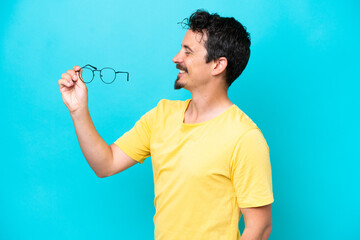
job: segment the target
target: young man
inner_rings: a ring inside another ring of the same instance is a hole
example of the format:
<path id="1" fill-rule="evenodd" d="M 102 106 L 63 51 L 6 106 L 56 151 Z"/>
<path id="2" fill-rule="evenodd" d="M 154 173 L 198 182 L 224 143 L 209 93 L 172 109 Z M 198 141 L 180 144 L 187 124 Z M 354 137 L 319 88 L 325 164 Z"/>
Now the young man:
<path id="1" fill-rule="evenodd" d="M 193 98 L 183 101 L 161 100 L 158 105 L 142 116 L 131 129 L 109 146 L 98 134 L 89 115 L 87 103 L 87 89 L 84 83 L 78 80 L 79 67 L 77 66 L 63 74 L 59 84 L 63 99 L 71 114 L 82 151 L 89 164 L 99 177 L 111 176 L 122 171 L 151 156 L 152 160 L 154 175 L 156 213 L 154 217 L 156 240 L 180 239 L 213 240 L 227 239 L 241 239 L 238 227 L 239 217 L 243 214 L 245 222 L 245 228 L 241 240 L 258 239 L 268 239 L 272 228 L 271 207 L 273 200 L 269 148 L 260 130 L 250 118 L 228 99 L 227 89 L 246 67 L 250 54 L 250 42 L 249 35 L 241 24 L 233 18 L 223 18 L 218 15 L 198 10 L 188 18 L 186 24 L 189 28 L 181 44 L 181 49 L 173 60 L 179 70 L 174 89 L 184 88 L 191 92 Z"/>

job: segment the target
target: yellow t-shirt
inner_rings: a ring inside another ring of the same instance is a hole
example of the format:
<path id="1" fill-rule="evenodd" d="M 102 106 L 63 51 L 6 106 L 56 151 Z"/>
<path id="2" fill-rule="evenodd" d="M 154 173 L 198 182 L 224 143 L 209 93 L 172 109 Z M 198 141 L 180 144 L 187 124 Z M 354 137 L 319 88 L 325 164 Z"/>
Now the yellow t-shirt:
<path id="1" fill-rule="evenodd" d="M 155 233 L 155 240 L 175 240 L 179 239 L 210 240 L 235 240 L 240 238 L 240 233 L 238 227 L 239 219 L 241 215 L 240 208 L 254 207 L 267 205 L 273 202 L 271 170 L 268 146 L 261 132 L 254 122 L 234 104 L 219 116 L 204 122 L 192 124 L 183 124 L 184 114 L 191 100 L 181 101 L 175 101 L 163 99 L 152 109 L 144 115 L 135 123 L 134 127 L 114 142 L 128 155 L 142 164 L 147 157 L 151 156 L 153 169 L 155 192 L 155 205 L 156 213 L 154 217 Z"/>

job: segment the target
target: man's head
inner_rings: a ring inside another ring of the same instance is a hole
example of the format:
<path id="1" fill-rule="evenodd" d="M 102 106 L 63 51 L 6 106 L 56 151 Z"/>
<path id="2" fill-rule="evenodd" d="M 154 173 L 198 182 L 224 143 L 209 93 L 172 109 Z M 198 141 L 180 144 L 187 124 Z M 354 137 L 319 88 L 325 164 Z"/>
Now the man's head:
<path id="1" fill-rule="evenodd" d="M 215 76 L 221 76 L 225 81 L 226 89 L 230 86 L 236 78 L 238 78 L 245 68 L 248 62 L 250 54 L 250 36 L 245 27 L 233 18 L 227 18 L 221 17 L 217 14 L 210 14 L 206 11 L 198 10 L 189 17 L 183 20 L 182 24 L 185 24 L 189 29 L 186 33 L 182 44 L 182 48 L 172 61 L 177 64 L 177 68 L 181 70 L 175 83 L 175 89 L 179 89 L 189 84 L 206 84 L 206 80 Z"/>

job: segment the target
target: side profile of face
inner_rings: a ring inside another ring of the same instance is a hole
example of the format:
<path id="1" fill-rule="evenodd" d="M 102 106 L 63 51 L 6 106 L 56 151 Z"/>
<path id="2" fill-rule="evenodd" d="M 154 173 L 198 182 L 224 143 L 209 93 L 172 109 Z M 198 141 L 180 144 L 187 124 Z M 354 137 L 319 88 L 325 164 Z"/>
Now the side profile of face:
<path id="1" fill-rule="evenodd" d="M 189 90 L 196 89 L 196 88 L 208 83 L 211 78 L 211 74 L 212 62 L 206 63 L 207 50 L 204 45 L 205 34 L 202 38 L 201 33 L 193 32 L 192 30 L 188 30 L 184 37 L 181 45 L 181 49 L 173 59 L 173 61 L 176 65 L 176 68 L 180 70 L 175 83 L 174 89 L 179 89 L 183 88 Z"/>

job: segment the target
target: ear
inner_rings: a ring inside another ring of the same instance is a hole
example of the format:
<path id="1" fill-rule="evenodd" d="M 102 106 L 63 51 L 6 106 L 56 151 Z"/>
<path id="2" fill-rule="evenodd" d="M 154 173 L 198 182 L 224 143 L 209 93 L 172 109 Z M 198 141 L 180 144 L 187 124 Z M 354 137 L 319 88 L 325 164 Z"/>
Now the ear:
<path id="1" fill-rule="evenodd" d="M 221 57 L 214 61 L 214 63 L 212 73 L 214 75 L 218 75 L 224 72 L 225 72 L 226 66 L 227 68 L 227 63 L 228 63 L 226 58 L 225 57 Z"/>

